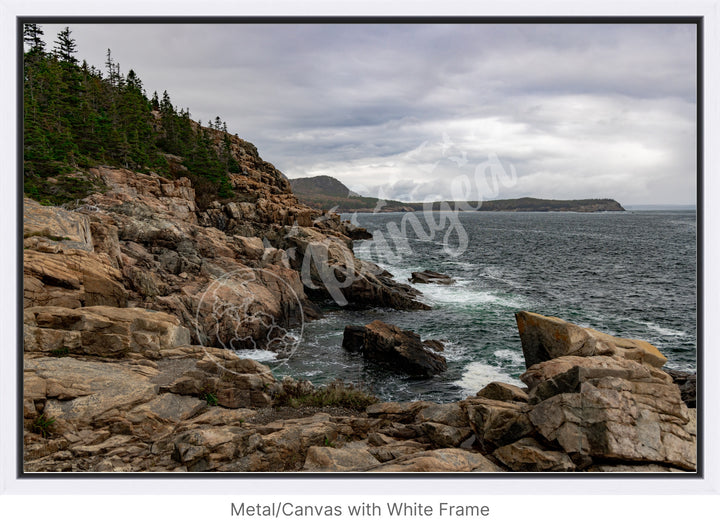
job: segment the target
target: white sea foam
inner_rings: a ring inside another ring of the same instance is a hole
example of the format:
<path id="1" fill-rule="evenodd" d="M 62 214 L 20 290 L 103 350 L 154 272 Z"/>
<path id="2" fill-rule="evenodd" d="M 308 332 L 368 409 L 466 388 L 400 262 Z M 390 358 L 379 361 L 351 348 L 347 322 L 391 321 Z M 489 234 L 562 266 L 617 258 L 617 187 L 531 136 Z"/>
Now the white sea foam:
<path id="1" fill-rule="evenodd" d="M 496 292 L 482 291 L 469 287 L 470 281 L 459 282 L 451 286 L 428 284 L 421 286 L 415 285 L 430 303 L 449 304 L 456 306 L 500 306 L 513 308 L 523 306 L 526 302 L 522 296 L 511 294 L 499 294 Z"/>
<path id="2" fill-rule="evenodd" d="M 645 325 L 652 331 L 664 336 L 668 336 L 681 337 L 687 335 L 686 332 L 681 331 L 663 327 L 651 322 L 641 322 L 641 324 Z"/>
<path id="3" fill-rule="evenodd" d="M 514 350 L 508 349 L 498 349 L 493 354 L 496 358 L 504 361 L 509 362 L 514 365 L 518 365 L 522 366 L 524 363 L 524 357 L 522 352 Z"/>
<path id="4" fill-rule="evenodd" d="M 468 395 L 473 395 L 492 382 L 502 382 L 517 385 L 523 385 L 520 381 L 503 372 L 498 368 L 481 361 L 476 361 L 467 365 L 465 372 L 462 377 L 457 383 Z"/>
<path id="5" fill-rule="evenodd" d="M 239 358 L 244 359 L 251 359 L 256 361 L 261 362 L 273 361 L 277 359 L 277 353 L 271 351 L 260 349 L 243 349 L 241 350 L 236 350 L 235 352 Z"/>
<path id="6" fill-rule="evenodd" d="M 458 343 L 446 341 L 443 341 L 445 349 L 441 354 L 449 361 L 462 361 L 466 360 L 471 359 L 472 353 L 468 347 Z"/>

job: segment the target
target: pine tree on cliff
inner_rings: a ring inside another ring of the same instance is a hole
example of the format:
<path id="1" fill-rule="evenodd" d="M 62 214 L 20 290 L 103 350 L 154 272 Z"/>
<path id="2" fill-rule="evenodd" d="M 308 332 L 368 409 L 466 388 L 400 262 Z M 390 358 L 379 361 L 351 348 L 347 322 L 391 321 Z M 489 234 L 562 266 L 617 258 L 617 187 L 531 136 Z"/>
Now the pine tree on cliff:
<path id="1" fill-rule="evenodd" d="M 56 45 L 53 52 L 60 61 L 75 65 L 79 62 L 74 56 L 77 50 L 75 41 L 71 36 L 71 30 L 67 27 L 59 33 L 55 42 Z"/>
<path id="2" fill-rule="evenodd" d="M 44 33 L 38 24 L 24 24 L 23 33 L 24 43 L 28 45 L 30 53 L 40 54 L 44 54 L 45 50 L 45 42 L 41 39 Z"/>
<path id="3" fill-rule="evenodd" d="M 151 102 L 152 110 L 157 111 L 161 110 L 160 109 L 159 97 L 158 96 L 157 91 L 155 91 L 151 100 Z"/>
<path id="4" fill-rule="evenodd" d="M 155 92 L 151 101 L 147 97 L 140 77 L 131 69 L 125 78 L 108 48 L 106 62 L 107 76 L 84 61 L 80 66 L 75 56 L 77 48 L 68 26 L 58 34 L 52 53 L 46 53 L 41 26 L 27 23 L 23 28 L 23 37 L 26 48 L 24 56 L 24 192 L 37 200 L 58 204 L 83 197 L 92 190 L 92 185 L 71 176 L 72 172 L 100 164 L 115 164 L 141 171 L 154 170 L 161 174 L 170 176 L 170 168 L 164 152 L 181 156 L 199 193 L 204 190 L 204 200 L 211 201 L 218 197 L 231 197 L 233 193 L 228 176 L 228 169 L 239 171 L 239 166 L 231 155 L 228 138 L 217 146 L 217 137 L 204 128 L 198 129 L 191 120 L 189 110 L 176 110 L 166 90 L 160 100 Z M 226 131 L 227 127 L 218 116 L 211 128 Z M 157 125 L 152 110 L 160 111 L 159 133 L 155 130 Z M 45 178 L 52 176 L 59 184 L 49 184 Z"/>

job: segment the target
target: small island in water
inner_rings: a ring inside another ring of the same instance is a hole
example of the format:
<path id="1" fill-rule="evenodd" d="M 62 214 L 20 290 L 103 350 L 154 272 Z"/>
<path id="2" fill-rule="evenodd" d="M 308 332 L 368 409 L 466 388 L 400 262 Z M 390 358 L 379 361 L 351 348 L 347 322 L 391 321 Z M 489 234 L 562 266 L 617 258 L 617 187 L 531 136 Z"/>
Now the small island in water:
<path id="1" fill-rule="evenodd" d="M 327 210 L 334 208 L 338 212 L 409 212 L 430 209 L 436 211 L 448 209 L 455 210 L 467 210 L 466 204 L 460 209 L 456 201 L 448 201 L 428 203 L 418 202 L 405 202 L 361 196 L 352 191 L 336 178 L 325 175 L 289 180 L 294 194 L 305 204 L 312 207 Z M 620 203 L 612 199 L 593 199 L 559 200 L 524 197 L 523 198 L 494 200 L 469 203 L 470 209 L 478 211 L 539 212 L 610 212 L 626 211 Z"/>

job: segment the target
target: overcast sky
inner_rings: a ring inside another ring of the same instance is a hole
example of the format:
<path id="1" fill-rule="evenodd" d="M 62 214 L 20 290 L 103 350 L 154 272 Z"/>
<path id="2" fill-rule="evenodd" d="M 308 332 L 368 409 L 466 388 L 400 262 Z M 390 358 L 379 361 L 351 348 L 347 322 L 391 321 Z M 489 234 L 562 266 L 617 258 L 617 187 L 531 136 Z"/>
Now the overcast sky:
<path id="1" fill-rule="evenodd" d="M 124 73 L 133 68 L 149 92 L 167 90 L 176 106 L 190 109 L 193 119 L 205 121 L 219 115 L 232 132 L 257 145 L 261 156 L 292 178 L 325 174 L 334 176 L 359 193 L 403 200 L 512 198 L 526 196 L 567 199 L 611 197 L 625 204 L 694 204 L 696 189 L 696 33 L 694 25 L 563 25 L 518 24 L 514 25 L 339 25 L 69 24 L 78 48 L 78 58 L 103 69 L 108 47 Z M 49 49 L 62 26 L 43 24 Z M 487 182 L 491 174 L 508 176 L 497 187 Z"/>

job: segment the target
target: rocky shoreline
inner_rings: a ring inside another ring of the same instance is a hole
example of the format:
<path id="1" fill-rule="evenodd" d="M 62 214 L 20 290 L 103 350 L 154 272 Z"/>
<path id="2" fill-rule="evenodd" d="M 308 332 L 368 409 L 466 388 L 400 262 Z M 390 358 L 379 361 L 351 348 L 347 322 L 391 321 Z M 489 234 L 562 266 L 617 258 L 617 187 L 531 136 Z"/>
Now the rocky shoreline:
<path id="1" fill-rule="evenodd" d="M 531 314 L 517 314 L 519 322 L 529 315 L 534 323 L 523 325 L 521 335 L 539 337 L 537 349 L 525 352 L 528 359 L 544 354 L 547 359 L 531 365 L 522 377 L 526 388 L 495 382 L 462 401 L 440 404 L 425 401 L 372 403 L 364 407 L 277 407 L 277 397 L 290 389 L 298 396 L 313 392 L 310 382 L 277 381 L 265 365 L 238 357 L 230 351 L 188 344 L 190 335 L 177 318 L 166 313 L 137 308 L 92 307 L 77 309 L 47 306 L 25 310 L 24 423 L 24 467 L 26 472 L 293 472 L 689 472 L 696 468 L 696 412 L 686 406 L 672 377 L 659 368 L 664 360 L 651 348 L 626 348 L 628 340 L 603 335 L 603 342 L 593 343 L 591 332 L 558 319 Z"/>
<path id="2" fill-rule="evenodd" d="M 522 377 L 526 389 L 494 382 L 466 400 L 445 404 L 427 402 L 381 403 L 339 387 L 345 401 L 286 407 L 278 399 L 291 393 L 299 397 L 323 394 L 309 383 L 275 379 L 267 366 L 236 356 L 232 349 L 261 348 L 291 356 L 296 340 L 291 330 L 322 315 L 319 304 L 327 300 L 346 308 L 380 307 L 421 311 L 427 308 L 413 287 L 396 281 L 386 270 L 353 256 L 353 241 L 371 236 L 334 215 L 299 204 L 283 176 L 236 136 L 230 148 L 242 171 L 230 175 L 235 199 L 198 207 L 190 180 L 100 166 L 77 176 L 103 182 L 103 190 L 63 209 L 24 200 L 23 255 L 24 262 L 23 451 L 24 472 L 322 472 L 693 471 L 696 467 L 695 415 L 691 376 L 663 372 L 664 357 L 649 344 L 612 337 L 538 314 L 518 313 L 518 327 L 528 370 Z M 442 369 L 441 344 L 423 342 L 413 334 L 378 322 L 368 324 L 354 342 L 364 355 L 384 361 L 391 353 L 401 364 L 421 352 L 424 377 Z"/>

